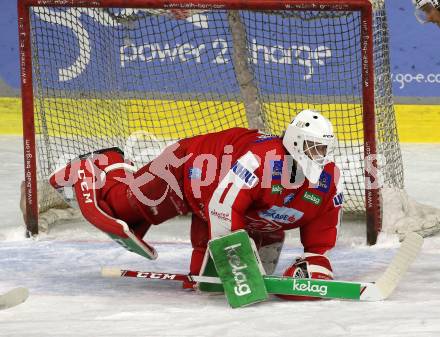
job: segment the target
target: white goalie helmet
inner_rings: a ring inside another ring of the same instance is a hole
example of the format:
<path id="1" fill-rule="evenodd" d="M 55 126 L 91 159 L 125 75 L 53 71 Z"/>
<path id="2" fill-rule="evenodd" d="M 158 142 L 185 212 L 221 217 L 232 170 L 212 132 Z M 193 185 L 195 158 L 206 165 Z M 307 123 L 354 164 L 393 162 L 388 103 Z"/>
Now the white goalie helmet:
<path id="1" fill-rule="evenodd" d="M 305 176 L 311 183 L 316 184 L 318 181 L 324 166 L 329 162 L 334 148 L 335 138 L 332 125 L 330 121 L 318 112 L 313 110 L 303 110 L 298 114 L 288 126 L 283 137 L 283 145 L 292 156 L 301 168 Z"/>
<path id="2" fill-rule="evenodd" d="M 412 0 L 413 4 L 415 8 L 415 15 L 417 19 L 420 23 L 426 23 L 428 22 L 427 13 L 422 8 L 427 5 L 430 5 L 438 10 L 440 10 L 440 0 Z"/>

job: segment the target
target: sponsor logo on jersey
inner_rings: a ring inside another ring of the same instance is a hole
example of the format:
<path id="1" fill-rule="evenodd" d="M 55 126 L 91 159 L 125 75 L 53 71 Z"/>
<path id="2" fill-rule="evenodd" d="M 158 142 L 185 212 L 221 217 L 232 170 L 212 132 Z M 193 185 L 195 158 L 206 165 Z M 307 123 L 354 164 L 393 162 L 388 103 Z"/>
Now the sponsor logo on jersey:
<path id="1" fill-rule="evenodd" d="M 281 160 L 272 160 L 274 161 L 270 161 L 271 168 L 272 180 L 281 180 L 283 164 L 283 161 Z"/>
<path id="2" fill-rule="evenodd" d="M 298 210 L 292 208 L 273 206 L 270 209 L 263 211 L 258 212 L 259 216 L 264 219 L 270 220 L 286 224 L 293 223 L 301 219 L 304 213 Z"/>
<path id="3" fill-rule="evenodd" d="M 242 181 L 244 181 L 247 186 L 252 187 L 254 186 L 258 179 L 257 179 L 256 175 L 255 175 L 246 168 L 239 162 L 236 162 L 231 169 Z"/>
<path id="4" fill-rule="evenodd" d="M 281 194 L 283 189 L 283 188 L 281 184 L 274 184 L 276 185 L 272 185 L 271 192 L 273 194 Z"/>
<path id="5" fill-rule="evenodd" d="M 319 179 L 317 189 L 322 192 L 328 192 L 330 188 L 332 176 L 328 173 L 324 171 L 323 171 Z"/>
<path id="6" fill-rule="evenodd" d="M 248 225 L 248 228 L 264 232 L 271 232 L 276 231 L 282 229 L 282 226 L 273 222 L 266 222 L 266 220 L 262 219 L 258 221 L 254 221 L 251 219 L 252 223 L 251 221 Z"/>
<path id="7" fill-rule="evenodd" d="M 343 193 L 341 192 L 337 194 L 336 194 L 333 199 L 334 206 L 337 207 L 342 206 L 344 200 L 343 195 Z"/>
<path id="8" fill-rule="evenodd" d="M 287 195 L 284 199 L 283 204 L 286 205 L 290 203 L 294 198 L 295 197 L 295 193 L 291 193 Z"/>
<path id="9" fill-rule="evenodd" d="M 224 221 L 231 222 L 231 217 L 229 213 L 216 211 L 217 210 L 211 210 L 210 213 L 211 215 L 216 217 Z"/>
<path id="10" fill-rule="evenodd" d="M 201 179 L 202 175 L 202 171 L 201 169 L 196 167 L 193 167 L 189 169 L 189 179 Z"/>
<path id="11" fill-rule="evenodd" d="M 257 137 L 257 139 L 253 142 L 255 143 L 259 143 L 279 138 L 280 137 L 270 134 L 261 134 L 261 135 Z"/>
<path id="12" fill-rule="evenodd" d="M 319 196 L 315 194 L 308 191 L 306 191 L 302 197 L 302 199 L 315 205 L 320 205 L 322 201 L 322 198 Z"/>

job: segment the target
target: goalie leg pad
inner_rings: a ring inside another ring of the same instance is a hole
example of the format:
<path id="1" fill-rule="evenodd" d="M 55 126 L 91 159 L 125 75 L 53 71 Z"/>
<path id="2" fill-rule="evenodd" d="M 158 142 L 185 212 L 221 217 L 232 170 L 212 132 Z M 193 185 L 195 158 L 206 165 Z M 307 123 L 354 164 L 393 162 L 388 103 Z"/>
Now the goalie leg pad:
<path id="1" fill-rule="evenodd" d="M 85 170 L 79 170 L 78 181 L 74 186 L 79 207 L 84 217 L 95 226 L 108 234 L 113 239 L 128 250 L 150 259 L 157 259 L 157 253 L 154 248 L 142 240 L 142 237 L 137 237 L 130 229 L 126 222 L 112 217 L 105 212 L 98 206 L 97 197 L 100 192 L 96 193 L 94 169 L 91 159 L 87 159 L 80 161 Z"/>
<path id="2" fill-rule="evenodd" d="M 76 199 L 81 212 L 87 221 L 106 233 L 117 242 L 129 250 L 147 258 L 152 259 L 157 258 L 157 253 L 154 248 L 143 241 L 141 236 L 138 236 L 131 230 L 126 222 L 112 216 L 112 211 L 102 198 L 102 195 L 108 193 L 112 186 L 116 184 L 117 180 L 110 180 L 106 185 L 106 175 L 105 168 L 109 166 L 108 159 L 112 157 L 115 153 L 110 150 L 110 154 L 105 165 L 104 165 L 93 155 L 86 158 L 76 160 L 70 163 L 63 169 L 56 171 L 50 178 L 51 185 L 56 188 L 72 185 L 75 192 Z M 113 169 L 120 168 L 126 163 L 113 163 Z M 100 161 L 103 157 L 104 153 L 100 153 Z"/>

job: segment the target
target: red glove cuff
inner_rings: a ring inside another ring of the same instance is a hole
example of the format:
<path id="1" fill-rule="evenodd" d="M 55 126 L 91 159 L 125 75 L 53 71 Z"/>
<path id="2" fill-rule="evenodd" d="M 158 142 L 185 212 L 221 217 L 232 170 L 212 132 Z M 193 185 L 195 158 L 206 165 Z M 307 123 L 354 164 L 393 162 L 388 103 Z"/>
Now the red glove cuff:
<path id="1" fill-rule="evenodd" d="M 286 269 L 283 275 L 296 278 L 308 278 L 329 280 L 333 280 L 333 274 L 331 265 L 327 257 L 323 255 L 309 253 L 305 253 L 303 257 L 297 258 L 291 266 Z M 279 295 L 279 297 L 288 300 L 316 300 L 320 298 L 304 296 L 286 295 Z"/>

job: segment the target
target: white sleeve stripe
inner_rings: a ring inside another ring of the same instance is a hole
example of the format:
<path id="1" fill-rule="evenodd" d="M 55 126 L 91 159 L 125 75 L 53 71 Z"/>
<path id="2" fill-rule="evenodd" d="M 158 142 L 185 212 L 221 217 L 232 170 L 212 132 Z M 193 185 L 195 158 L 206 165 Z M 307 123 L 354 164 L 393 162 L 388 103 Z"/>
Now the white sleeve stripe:
<path id="1" fill-rule="evenodd" d="M 340 226 L 341 222 L 342 208 L 341 206 L 340 209 L 338 211 L 338 216 L 336 228 L 336 234 L 335 241 L 339 240 L 338 239 Z"/>
<path id="2" fill-rule="evenodd" d="M 116 163 L 105 167 L 103 171 L 106 173 L 108 173 L 114 170 L 119 169 L 123 169 L 126 171 L 131 172 L 135 172 L 136 170 L 136 168 L 134 166 L 127 163 Z"/>
<path id="3" fill-rule="evenodd" d="M 245 180 L 241 176 L 236 174 L 231 168 L 229 171 L 216 188 L 212 196 L 208 206 L 209 218 L 210 222 L 211 238 L 227 234 L 231 231 L 232 222 L 232 207 L 238 194 L 243 187 L 248 186 Z M 245 170 L 252 174 L 259 165 L 258 161 L 252 152 L 249 151 L 238 160 L 238 161 Z M 220 203 L 221 198 L 225 190 L 231 182 L 232 184 L 222 202 Z M 258 182 L 258 178 L 255 177 L 252 182 L 253 186 Z"/>
<path id="4" fill-rule="evenodd" d="M 255 155 L 250 151 L 249 151 L 237 160 L 251 172 L 254 172 L 260 165 Z"/>
<path id="5" fill-rule="evenodd" d="M 328 269 L 324 267 L 317 265 L 309 264 L 308 267 L 308 272 L 311 273 L 318 273 L 326 275 L 331 277 L 332 279 L 333 277 L 333 272 Z"/>
<path id="6" fill-rule="evenodd" d="M 220 203 L 220 200 L 231 179 L 230 177 L 231 173 L 229 172 L 227 174 L 214 192 L 208 206 L 209 210 L 209 214 L 211 234 L 211 238 L 221 236 L 230 233 L 231 229 L 232 213 L 232 204 L 227 199 L 235 200 L 242 186 L 237 186 L 238 184 L 232 179 L 232 185 L 228 191 L 222 203 Z M 229 181 L 223 186 L 223 181 Z"/>
<path id="7" fill-rule="evenodd" d="M 304 253 L 303 256 L 305 258 L 309 257 L 313 257 L 318 256 L 326 258 L 328 261 L 328 259 L 325 255 L 312 253 Z"/>

